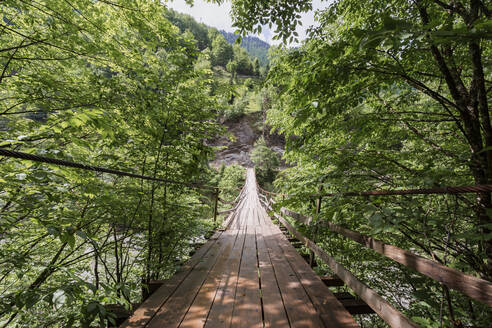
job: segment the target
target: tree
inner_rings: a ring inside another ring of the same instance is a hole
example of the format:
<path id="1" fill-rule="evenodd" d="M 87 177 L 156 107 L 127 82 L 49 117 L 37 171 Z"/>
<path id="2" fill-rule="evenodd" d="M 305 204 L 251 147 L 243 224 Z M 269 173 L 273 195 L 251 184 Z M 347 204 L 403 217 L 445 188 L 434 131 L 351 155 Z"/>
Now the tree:
<path id="1" fill-rule="evenodd" d="M 193 34 L 197 44 L 198 50 L 202 50 L 210 46 L 212 39 L 209 38 L 209 29 L 205 24 L 199 23 L 191 16 L 184 14 L 179 13 L 171 9 L 167 9 L 165 16 L 172 23 L 179 28 L 181 33 L 188 31 Z"/>
<path id="2" fill-rule="evenodd" d="M 252 72 L 252 64 L 249 56 L 247 52 L 242 48 L 238 45 L 234 45 L 233 48 L 234 55 L 234 59 L 237 63 L 237 71 L 239 74 L 248 75 L 253 75 Z"/>
<path id="3" fill-rule="evenodd" d="M 207 59 L 197 65 L 198 49 L 190 33 L 181 33 L 165 18 L 166 8 L 158 2 L 121 0 L 114 3 L 85 0 L 75 2 L 48 0 L 35 4 L 23 1 L 9 0 L 2 7 L 3 24 L 0 39 L 3 73 L 0 77 L 0 116 L 2 120 L 2 147 L 52 158 L 111 168 L 164 180 L 206 182 L 208 163 L 214 153 L 202 141 L 216 136 L 220 130 L 214 120 L 217 103 L 215 97 L 209 97 Z M 183 185 L 134 178 L 14 159 L 2 158 L 0 176 L 1 193 L 0 246 L 0 322 L 5 326 L 31 327 L 104 325 L 108 318 L 104 305 L 108 303 L 129 304 L 139 300 L 141 280 L 165 278 L 175 271 L 174 254 L 188 252 L 188 241 L 212 227 L 202 219 L 211 214 L 211 208 L 177 205 L 198 203 L 203 196 L 196 190 Z"/>
<path id="4" fill-rule="evenodd" d="M 238 65 L 236 61 L 232 60 L 227 63 L 227 71 L 231 73 L 230 82 L 231 86 L 235 80 L 236 82 L 237 76 L 237 67 Z"/>
<path id="5" fill-rule="evenodd" d="M 270 47 L 268 43 L 261 40 L 257 37 L 253 36 L 245 36 L 241 38 L 240 46 L 248 52 L 251 57 L 259 59 L 259 63 L 264 66 L 268 64 L 267 54 Z M 230 44 L 234 44 L 239 36 L 238 34 L 223 31 L 219 31 L 224 35 L 226 39 Z"/>
<path id="6" fill-rule="evenodd" d="M 258 58 L 255 58 L 253 61 L 252 68 L 253 74 L 257 76 L 261 75 L 260 74 L 260 66 Z"/>
<path id="7" fill-rule="evenodd" d="M 233 59 L 233 51 L 232 47 L 225 39 L 221 34 L 218 34 L 212 43 L 212 58 L 214 66 L 219 66 L 226 67 L 227 63 Z"/>
<path id="8" fill-rule="evenodd" d="M 280 163 L 278 154 L 268 147 L 263 137 L 260 137 L 255 143 L 254 147 L 251 153 L 251 159 L 255 166 L 255 170 L 258 178 L 258 182 L 263 186 L 270 186 L 275 179 Z"/>
<path id="9" fill-rule="evenodd" d="M 270 124 L 286 135 L 287 147 L 285 157 L 292 166 L 277 179 L 277 187 L 286 192 L 299 195 L 319 192 L 313 187 L 323 183 L 324 188 L 334 192 L 349 190 L 397 189 L 474 184 L 487 184 L 491 183 L 490 108 L 491 77 L 486 60 L 491 55 L 490 24 L 490 10 L 485 2 L 398 1 L 390 6 L 381 1 L 364 1 L 340 0 L 320 15 L 321 26 L 313 30 L 305 45 L 297 49 L 279 51 L 270 71 L 270 86 L 277 88 L 280 94 L 268 114 Z M 323 213 L 323 218 L 361 230 L 367 229 L 373 234 L 405 248 L 419 249 L 420 254 L 490 280 L 492 276 L 492 246 L 489 192 L 477 196 L 409 198 L 401 199 L 334 199 Z M 430 325 L 435 322 L 457 326 L 459 320 L 471 325 L 483 326 L 490 321 L 490 315 L 474 316 L 484 308 L 430 283 L 424 284 L 430 292 L 423 295 L 420 289 L 415 290 L 415 278 L 402 270 L 399 277 L 392 280 L 396 289 L 400 288 L 400 300 L 411 296 L 414 300 L 406 310 Z M 237 26 L 245 32 L 269 20 L 281 26 L 278 34 L 284 38 L 292 36 L 292 26 L 287 23 L 292 16 L 303 11 L 282 1 L 264 3 L 260 7 L 252 1 L 236 0 L 233 5 Z M 378 284 L 380 292 L 397 301 L 378 280 L 365 269 L 355 265 L 362 252 L 348 245 L 344 254 L 353 253 L 344 263 L 373 284 Z M 439 299 L 446 299 L 447 313 L 443 315 Z M 419 301 L 432 305 L 426 310 L 419 305 Z M 301 1 L 299 6 L 310 7 L 310 1 Z M 298 208 L 306 210 L 299 198 Z M 366 259 L 375 260 L 366 253 L 362 253 Z M 379 270 L 389 265 L 385 262 L 379 266 Z M 335 241 L 329 247 L 338 247 Z"/>

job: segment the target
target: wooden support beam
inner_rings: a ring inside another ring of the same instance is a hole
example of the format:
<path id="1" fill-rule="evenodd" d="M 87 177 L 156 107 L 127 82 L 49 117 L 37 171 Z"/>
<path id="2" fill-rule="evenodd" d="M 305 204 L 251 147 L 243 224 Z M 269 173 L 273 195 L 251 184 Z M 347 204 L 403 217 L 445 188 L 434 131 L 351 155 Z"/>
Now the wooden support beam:
<path id="1" fill-rule="evenodd" d="M 355 298 L 351 293 L 347 292 L 336 292 L 338 293 L 334 293 L 334 295 L 338 300 L 351 299 L 355 299 Z"/>
<path id="2" fill-rule="evenodd" d="M 144 301 L 158 289 L 165 283 L 165 280 L 151 280 L 147 283 L 143 281 L 142 282 L 142 301 Z"/>
<path id="3" fill-rule="evenodd" d="M 301 234 L 282 217 L 275 213 L 275 217 L 294 235 L 300 240 L 304 242 L 321 260 L 330 266 L 334 273 L 339 277 L 363 300 L 392 328 L 418 328 L 419 326 L 411 321 L 402 313 L 396 309 L 378 294 L 359 280 L 349 271 L 342 266 L 337 261 L 318 246 Z"/>
<path id="4" fill-rule="evenodd" d="M 339 293 L 334 293 L 335 296 L 347 310 L 351 314 L 375 314 L 374 310 L 370 307 L 361 299 L 357 298 L 351 294 L 347 292 L 343 292 Z"/>
<path id="5" fill-rule="evenodd" d="M 310 254 L 301 254 L 301 255 L 305 261 L 309 264 L 310 264 L 311 267 L 316 267 L 317 265 L 316 261 L 311 259 L 313 258 L 311 256 Z M 312 261 L 312 264 L 311 262 Z"/>
<path id="6" fill-rule="evenodd" d="M 219 215 L 223 215 L 224 214 L 229 213 L 235 210 L 235 208 L 232 208 L 230 209 L 218 212 L 217 214 Z"/>
<path id="7" fill-rule="evenodd" d="M 423 257 L 373 238 L 328 222 L 324 222 L 330 230 L 350 239 L 387 257 L 428 277 L 464 294 L 473 299 L 492 307 L 492 283 L 486 280 L 465 274 L 455 269 L 451 268 L 429 259 Z"/>
<path id="8" fill-rule="evenodd" d="M 158 289 L 165 283 L 165 280 L 152 280 L 148 283 L 149 293 L 150 294 L 152 294 Z"/>

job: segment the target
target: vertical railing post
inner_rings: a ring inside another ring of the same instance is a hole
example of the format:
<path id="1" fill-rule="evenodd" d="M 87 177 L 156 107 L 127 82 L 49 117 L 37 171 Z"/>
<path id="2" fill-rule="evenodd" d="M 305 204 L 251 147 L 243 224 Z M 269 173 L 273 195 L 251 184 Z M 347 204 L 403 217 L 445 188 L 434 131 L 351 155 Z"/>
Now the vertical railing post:
<path id="1" fill-rule="evenodd" d="M 316 242 L 316 238 L 318 230 L 319 220 L 319 216 L 321 209 L 321 203 L 322 199 L 321 195 L 319 195 L 316 201 L 316 216 L 314 221 L 313 219 L 313 223 L 315 224 L 313 231 L 313 234 L 312 239 L 314 243 Z M 312 251 L 310 251 L 309 263 L 312 268 L 314 264 L 314 252 Z"/>
<path id="2" fill-rule="evenodd" d="M 216 223 L 217 218 L 218 206 L 219 190 L 219 188 L 216 188 L 215 193 L 215 198 L 214 211 L 213 222 Z"/>

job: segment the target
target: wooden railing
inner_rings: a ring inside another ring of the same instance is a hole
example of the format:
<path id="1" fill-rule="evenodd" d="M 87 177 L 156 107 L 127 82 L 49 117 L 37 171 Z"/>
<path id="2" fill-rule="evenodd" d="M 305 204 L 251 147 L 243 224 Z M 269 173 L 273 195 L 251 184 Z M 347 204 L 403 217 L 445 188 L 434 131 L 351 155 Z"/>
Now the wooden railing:
<path id="1" fill-rule="evenodd" d="M 428 259 L 360 233 L 342 227 L 327 221 L 320 221 L 315 225 L 312 217 L 306 216 L 283 207 L 279 209 L 280 214 L 293 218 L 297 223 L 314 228 L 313 231 L 317 231 L 319 223 L 333 232 L 337 233 L 405 266 L 414 270 L 450 288 L 458 291 L 473 299 L 492 307 L 492 283 L 488 281 L 461 272 L 432 260 Z M 359 280 L 354 275 L 314 242 L 303 235 L 298 231 L 283 217 L 274 211 L 273 205 L 275 202 L 272 196 L 287 196 L 283 194 L 278 194 L 267 192 L 260 188 L 258 189 L 268 196 L 262 195 L 262 202 L 288 231 L 310 249 L 313 255 L 315 255 L 330 267 L 336 275 L 376 312 L 390 327 L 419 327 L 396 309 L 373 290 Z M 322 195 L 317 195 L 316 216 L 320 213 Z"/>

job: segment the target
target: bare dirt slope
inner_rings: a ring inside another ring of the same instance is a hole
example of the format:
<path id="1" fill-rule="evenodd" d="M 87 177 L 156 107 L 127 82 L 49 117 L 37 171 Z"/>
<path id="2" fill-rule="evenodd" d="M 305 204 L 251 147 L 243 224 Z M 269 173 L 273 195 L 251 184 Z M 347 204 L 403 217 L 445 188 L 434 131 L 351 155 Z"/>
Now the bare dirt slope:
<path id="1" fill-rule="evenodd" d="M 227 135 L 215 140 L 209 142 L 209 145 L 217 147 L 215 160 L 210 165 L 217 167 L 223 164 L 226 165 L 238 164 L 247 167 L 253 166 L 250 156 L 252 150 L 257 139 L 262 136 L 263 118 L 261 112 L 255 112 L 246 114 L 232 121 L 227 121 L 223 123 L 226 127 L 228 132 Z M 266 138 L 267 144 L 275 151 L 282 155 L 284 147 L 283 139 L 277 136 L 267 135 Z"/>

